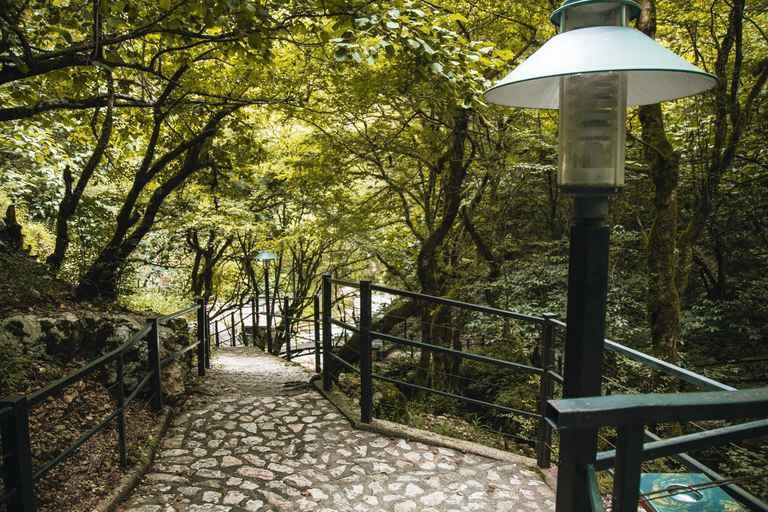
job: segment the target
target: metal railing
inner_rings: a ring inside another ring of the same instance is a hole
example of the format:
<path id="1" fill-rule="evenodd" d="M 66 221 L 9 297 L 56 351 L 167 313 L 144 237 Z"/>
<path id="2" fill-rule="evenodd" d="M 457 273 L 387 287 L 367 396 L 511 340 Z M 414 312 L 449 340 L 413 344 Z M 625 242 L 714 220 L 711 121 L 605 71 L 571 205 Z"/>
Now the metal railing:
<path id="1" fill-rule="evenodd" d="M 2 442 L 5 493 L 0 499 L 0 505 L 5 504 L 9 512 L 31 512 L 35 510 L 34 495 L 34 485 L 52 469 L 70 456 L 78 448 L 113 421 L 117 421 L 119 461 L 124 469 L 127 465 L 127 453 L 125 429 L 125 410 L 143 388 L 149 385 L 151 410 L 156 413 L 161 412 L 163 408 L 161 368 L 193 349 L 197 348 L 198 376 L 204 376 L 206 368 L 210 368 L 210 347 L 206 306 L 203 299 L 199 299 L 197 305 L 175 313 L 147 320 L 147 324 L 117 348 L 56 381 L 27 396 L 14 395 L 0 399 L 0 435 Z M 94 427 L 40 468 L 35 470 L 32 459 L 29 422 L 29 409 L 68 387 L 112 363 L 116 362 L 116 407 Z M 171 320 L 193 312 L 197 312 L 197 341 L 161 360 L 160 355 L 159 326 Z M 148 351 L 147 372 L 129 396 L 125 397 L 124 355 L 138 344 L 142 339 L 146 340 Z"/>
<path id="2" fill-rule="evenodd" d="M 555 428 L 562 430 L 593 429 L 606 426 L 617 427 L 616 450 L 600 453 L 595 464 L 584 468 L 560 467 L 559 471 L 586 471 L 588 475 L 592 510 L 604 511 L 594 472 L 615 467 L 612 508 L 613 512 L 634 512 L 638 511 L 641 462 L 669 456 L 675 456 L 683 452 L 725 444 L 768 434 L 768 420 L 761 420 L 663 440 L 659 439 L 644 444 L 646 424 L 707 420 L 731 420 L 755 417 L 768 411 L 768 388 L 746 390 L 664 394 L 618 395 L 549 401 L 545 415 Z M 762 511 L 768 510 L 766 504 L 735 486 L 723 486 L 724 490 L 751 510 Z M 712 471 L 707 476 L 716 484 L 720 481 L 728 481 Z"/>
<path id="3" fill-rule="evenodd" d="M 304 297 L 270 297 L 270 311 L 267 311 L 265 302 L 260 302 L 259 297 L 251 297 L 250 301 L 230 305 L 216 313 L 221 320 L 213 320 L 212 338 L 217 346 L 222 346 L 227 340 L 221 335 L 226 334 L 232 347 L 239 345 L 247 346 L 250 339 L 252 345 L 257 347 L 258 331 L 262 329 L 267 332 L 266 351 L 273 353 L 273 345 L 272 332 L 276 334 L 277 340 L 282 342 L 279 355 L 290 361 L 293 357 L 314 354 L 316 371 L 320 373 L 320 296 Z M 313 315 L 306 317 L 295 317 L 291 304 L 297 301 L 311 301 L 313 308 Z M 304 333 L 301 326 L 308 324 L 312 327 Z M 264 326 L 260 325 L 262 316 L 266 318 Z M 259 304 L 265 304 L 262 309 Z"/>
<path id="4" fill-rule="evenodd" d="M 361 422 L 370 423 L 373 417 L 373 381 L 378 380 L 421 392 L 449 397 L 468 403 L 538 420 L 537 463 L 542 468 L 550 467 L 552 451 L 552 427 L 561 428 L 559 424 L 544 414 L 549 404 L 564 403 L 568 401 L 551 401 L 555 385 L 563 383 L 563 378 L 555 369 L 555 347 L 557 332 L 565 331 L 566 324 L 548 313 L 539 317 L 527 315 L 375 285 L 370 280 L 357 282 L 335 279 L 327 274 L 323 276 L 322 306 L 323 360 L 323 389 L 332 390 L 334 377 L 329 370 L 334 363 L 361 376 Z M 372 330 L 371 292 L 378 292 L 522 321 L 540 327 L 540 367 L 528 366 L 425 343 Z M 539 376 L 539 398 L 537 411 L 525 411 L 486 402 L 374 374 L 372 364 L 372 342 L 375 338 L 419 349 L 428 350 Z M 645 448 L 648 458 L 671 456 L 689 469 L 703 473 L 714 481 L 725 481 L 721 475 L 683 452 L 694 448 L 708 447 L 766 434 L 768 430 L 768 421 L 764 420 L 746 424 L 740 427 L 728 427 L 666 440 L 662 440 L 650 432 L 641 429 L 643 436 L 650 441 Z M 730 393 L 737 392 L 734 388 L 606 339 L 604 349 L 708 391 Z M 332 318 L 332 288 L 335 285 L 359 290 L 359 314 L 356 326 Z M 359 367 L 351 364 L 334 353 L 331 329 L 333 325 L 359 335 Z M 751 510 L 768 510 L 765 503 L 733 483 L 724 482 L 723 488 L 726 492 Z M 559 468 L 559 471 L 586 471 L 596 484 L 595 471 L 610 468 L 617 456 L 615 450 L 599 454 L 595 466 L 588 468 Z M 611 395 L 620 404 L 626 399 L 631 405 L 641 397 L 659 395 Z M 669 394 L 670 397 L 686 397 L 700 393 Z M 595 503 L 595 510 L 603 510 L 598 498 Z M 679 421 L 697 421 L 694 416 Z M 615 479 L 622 481 L 625 477 L 620 473 Z M 605 423 L 604 426 L 617 426 L 617 423 Z M 600 497 L 596 487 L 592 495 Z"/>
<path id="5" fill-rule="evenodd" d="M 451 398 L 480 407 L 493 409 L 512 415 L 536 419 L 539 425 L 537 460 L 539 466 L 545 468 L 550 466 L 551 428 L 540 412 L 517 409 L 374 374 L 372 370 L 372 342 L 374 338 L 422 350 L 426 350 L 516 371 L 525 374 L 539 376 L 541 401 L 539 407 L 552 395 L 552 382 L 559 379 L 553 372 L 553 359 L 554 333 L 553 314 L 536 317 L 493 308 L 376 285 L 366 280 L 356 282 L 334 279 L 329 275 L 323 275 L 323 368 L 327 369 L 335 362 L 361 376 L 361 422 L 368 423 L 372 422 L 373 408 L 373 380 L 378 380 L 417 391 Z M 502 318 L 522 321 L 542 327 L 541 344 L 545 347 L 542 367 L 536 367 L 426 343 L 371 330 L 372 321 L 371 296 L 373 291 L 496 316 Z M 359 325 L 355 326 L 335 319 L 331 317 L 332 285 L 343 286 L 360 289 Z M 359 335 L 360 343 L 360 360 L 359 367 L 352 365 L 334 353 L 331 332 L 332 325 L 348 330 Z M 323 385 L 325 390 L 332 390 L 332 374 L 328 371 L 323 371 Z"/>

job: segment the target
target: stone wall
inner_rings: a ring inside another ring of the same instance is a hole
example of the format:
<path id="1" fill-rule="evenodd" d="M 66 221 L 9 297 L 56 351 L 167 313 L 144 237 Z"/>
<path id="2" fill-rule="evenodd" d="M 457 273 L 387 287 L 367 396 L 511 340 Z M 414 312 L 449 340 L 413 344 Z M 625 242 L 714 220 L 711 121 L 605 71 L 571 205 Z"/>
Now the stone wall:
<path id="1" fill-rule="evenodd" d="M 88 362 L 96 359 L 123 344 L 146 323 L 145 318 L 130 314 L 101 314 L 94 312 L 73 313 L 65 312 L 58 315 L 43 316 L 30 314 L 16 314 L 0 320 L 0 345 L 36 361 L 52 361 L 64 365 L 76 358 Z M 180 398 L 185 392 L 185 385 L 197 372 L 192 366 L 194 350 L 163 368 L 163 387 L 169 401 Z M 176 319 L 159 327 L 161 359 L 187 346 L 194 340 L 195 334 L 183 319 Z M 147 366 L 147 344 L 142 339 L 125 356 L 126 389 L 129 393 L 145 374 Z M 111 364 L 107 373 L 107 385 L 116 381 L 115 364 Z"/>

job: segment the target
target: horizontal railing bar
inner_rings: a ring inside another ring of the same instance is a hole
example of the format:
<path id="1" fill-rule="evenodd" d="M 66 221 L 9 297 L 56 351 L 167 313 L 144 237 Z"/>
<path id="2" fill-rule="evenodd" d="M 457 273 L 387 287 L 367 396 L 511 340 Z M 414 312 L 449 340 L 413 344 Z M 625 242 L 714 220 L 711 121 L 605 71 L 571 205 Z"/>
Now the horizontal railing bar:
<path id="1" fill-rule="evenodd" d="M 329 353 L 330 356 L 335 360 L 350 369 L 359 374 L 360 373 L 360 369 L 349 363 L 335 354 L 333 353 Z"/>
<path id="2" fill-rule="evenodd" d="M 360 329 L 357 327 L 339 321 L 332 318 L 329 319 L 330 323 L 339 327 L 350 330 L 351 331 L 358 334 L 360 333 Z"/>
<path id="3" fill-rule="evenodd" d="M 748 492 L 742 488 L 734 484 L 726 484 L 721 487 L 726 493 L 744 505 L 752 511 L 761 512 L 768 510 L 768 504 Z M 670 456 L 691 470 L 702 473 L 708 478 L 713 481 L 726 480 L 723 476 L 692 457 L 683 453 Z M 661 441 L 662 439 L 649 431 L 645 430 L 645 437 L 654 441 Z"/>
<path id="4" fill-rule="evenodd" d="M 174 319 L 197 310 L 201 307 L 199 305 L 195 305 L 183 310 L 167 315 L 161 316 L 157 318 L 157 322 L 161 324 L 169 320 Z"/>
<path id="5" fill-rule="evenodd" d="M 562 385 L 564 382 L 564 377 L 554 372 L 549 371 L 549 374 L 550 378 L 551 378 L 558 383 Z"/>
<path id="6" fill-rule="evenodd" d="M 47 464 L 32 476 L 33 483 L 37 481 L 47 474 L 54 466 L 58 464 L 70 455 L 86 441 L 96 433 L 107 425 L 111 421 L 117 417 L 121 409 L 122 408 L 118 408 L 109 415 L 95 427 L 78 439 L 75 443 L 55 457 Z"/>
<path id="7" fill-rule="evenodd" d="M 334 278 L 330 278 L 330 283 L 333 284 L 350 287 L 357 288 L 361 287 L 360 286 L 359 282 L 344 280 Z"/>
<path id="8" fill-rule="evenodd" d="M 768 434 L 768 419 L 693 433 L 643 444 L 642 460 L 652 460 L 694 450 L 736 442 L 749 438 L 762 436 Z M 614 466 L 615 460 L 615 449 L 597 454 L 596 470 L 604 470 Z"/>
<path id="9" fill-rule="evenodd" d="M 129 341 L 112 351 L 71 373 L 31 394 L 27 398 L 27 405 L 30 407 L 38 403 L 69 385 L 75 382 L 108 364 L 124 351 L 127 347 L 131 346 L 149 332 L 151 326 L 147 324 L 130 338 Z"/>
<path id="10" fill-rule="evenodd" d="M 185 353 L 191 350 L 199 345 L 201 341 L 198 341 L 185 348 L 180 350 L 169 356 L 160 361 L 160 367 L 164 366 L 168 363 L 176 359 Z"/>
<path id="11" fill-rule="evenodd" d="M 374 374 L 372 374 L 372 378 L 398 385 L 402 385 L 409 388 L 442 396 L 455 399 L 483 407 L 487 407 L 522 416 L 539 419 L 540 415 L 503 406 L 461 396 L 405 382 Z"/>
<path id="12" fill-rule="evenodd" d="M 152 372 L 146 374 L 144 378 L 139 383 L 131 394 L 125 399 L 124 404 L 124 408 L 128 406 L 128 405 L 138 394 L 144 386 L 146 386 L 152 376 Z"/>
<path id="13" fill-rule="evenodd" d="M 472 353 L 459 351 L 445 347 L 438 346 L 398 337 L 380 332 L 371 332 L 371 337 L 408 345 L 417 348 L 453 355 L 464 358 L 486 363 L 505 368 L 518 370 L 533 374 L 540 375 L 544 373 L 543 369 L 520 364 L 496 359 Z"/>
<path id="14" fill-rule="evenodd" d="M 735 391 L 736 388 L 726 385 L 693 372 L 666 362 L 625 346 L 619 344 L 606 339 L 605 342 L 605 348 L 648 366 L 710 391 Z"/>
<path id="15" fill-rule="evenodd" d="M 545 321 L 542 317 L 537 317 L 479 305 L 471 304 L 459 301 L 402 290 L 376 285 L 371 285 L 371 290 L 396 295 L 417 299 L 474 311 L 484 313 L 492 314 L 512 319 L 521 320 L 540 325 Z"/>
<path id="16" fill-rule="evenodd" d="M 566 323 L 560 320 L 554 319 L 550 319 L 548 322 L 552 324 L 557 328 L 564 331 L 566 329 L 567 325 Z"/>
<path id="17" fill-rule="evenodd" d="M 314 318 L 309 317 L 305 318 L 288 316 L 288 319 L 293 321 L 297 321 L 310 322 L 308 323 L 314 322 Z M 284 315 L 280 315 L 280 318 L 286 318 Z"/>
<path id="18" fill-rule="evenodd" d="M 581 428 L 594 428 L 605 426 L 708 420 L 723 420 L 753 417 L 757 411 L 768 411 L 768 388 L 760 388 L 734 391 L 716 391 L 688 393 L 618 395 L 552 400 L 547 403 L 546 417 L 556 429 Z"/>
<path id="19" fill-rule="evenodd" d="M 5 407 L 1 409 L 0 410 L 0 422 L 2 422 L 9 418 L 13 417 L 13 408 L 9 407 Z"/>

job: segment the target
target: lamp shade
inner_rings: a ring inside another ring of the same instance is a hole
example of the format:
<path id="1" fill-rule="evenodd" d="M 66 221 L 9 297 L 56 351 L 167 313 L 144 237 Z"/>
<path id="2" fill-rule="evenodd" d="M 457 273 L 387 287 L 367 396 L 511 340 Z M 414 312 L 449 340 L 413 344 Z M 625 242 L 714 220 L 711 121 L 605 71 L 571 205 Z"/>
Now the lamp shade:
<path id="1" fill-rule="evenodd" d="M 490 103 L 524 108 L 555 109 L 559 107 L 561 77 L 576 74 L 614 72 L 625 72 L 627 79 L 627 106 L 645 105 L 694 95 L 712 88 L 718 83 L 717 78 L 699 69 L 637 30 L 628 27 L 600 26 L 579 29 L 561 33 L 550 40 L 503 79 L 483 94 L 484 99 Z"/>
<path id="2" fill-rule="evenodd" d="M 254 259 L 258 261 L 267 261 L 272 260 L 277 258 L 278 257 L 274 254 L 268 251 L 263 251 L 256 255 Z"/>

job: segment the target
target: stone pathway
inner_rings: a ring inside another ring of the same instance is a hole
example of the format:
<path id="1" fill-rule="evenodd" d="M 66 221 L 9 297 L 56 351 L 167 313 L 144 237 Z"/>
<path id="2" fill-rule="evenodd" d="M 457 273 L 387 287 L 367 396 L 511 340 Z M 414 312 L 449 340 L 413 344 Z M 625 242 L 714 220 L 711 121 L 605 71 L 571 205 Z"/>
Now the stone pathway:
<path id="1" fill-rule="evenodd" d="M 267 355 L 252 347 L 217 348 L 205 387 L 212 395 L 203 398 L 189 411 L 175 419 L 160 447 L 157 458 L 145 479 L 118 510 L 136 512 L 199 511 L 305 511 L 327 512 L 358 511 L 431 512 L 440 511 L 521 511 L 554 510 L 554 494 L 535 471 L 521 464 L 506 463 L 462 452 L 353 429 L 339 411 L 309 384 L 310 372 Z"/>

